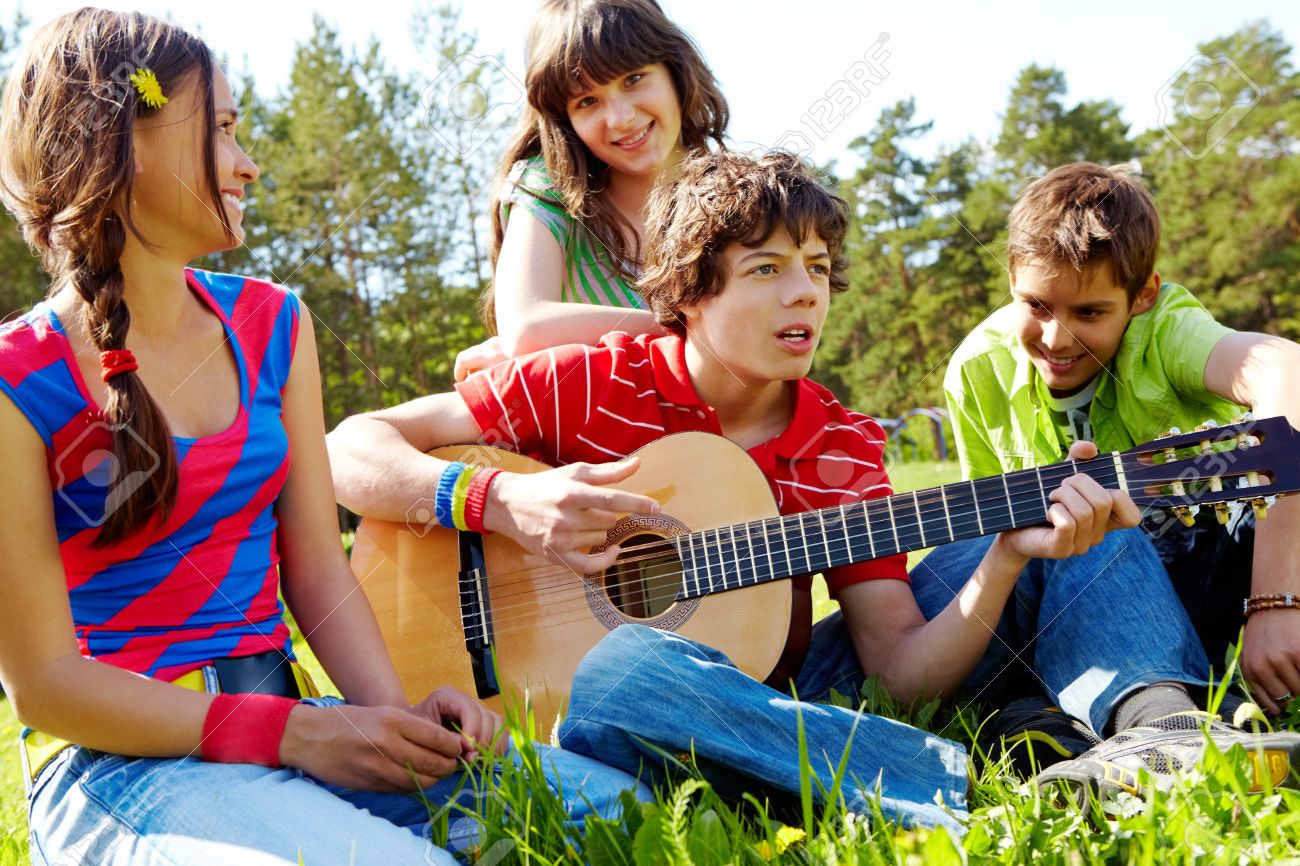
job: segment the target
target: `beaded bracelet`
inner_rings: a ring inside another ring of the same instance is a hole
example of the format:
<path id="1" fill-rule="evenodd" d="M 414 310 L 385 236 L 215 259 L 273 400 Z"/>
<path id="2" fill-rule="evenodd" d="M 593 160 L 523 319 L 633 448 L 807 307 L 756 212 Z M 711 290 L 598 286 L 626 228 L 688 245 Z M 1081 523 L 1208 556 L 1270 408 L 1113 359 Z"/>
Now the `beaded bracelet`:
<path id="1" fill-rule="evenodd" d="M 1298 603 L 1292 592 L 1255 595 L 1243 599 L 1243 618 L 1248 618 L 1252 614 L 1262 610 L 1282 608 L 1300 608 L 1300 603 Z"/>

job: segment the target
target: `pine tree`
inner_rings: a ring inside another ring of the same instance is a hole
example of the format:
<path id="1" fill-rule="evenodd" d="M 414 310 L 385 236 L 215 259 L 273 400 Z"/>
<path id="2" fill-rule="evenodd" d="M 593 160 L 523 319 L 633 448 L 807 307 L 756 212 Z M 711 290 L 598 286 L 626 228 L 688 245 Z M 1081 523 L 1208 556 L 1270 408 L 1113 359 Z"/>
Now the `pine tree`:
<path id="1" fill-rule="evenodd" d="M 1165 279 L 1185 284 L 1226 324 L 1239 329 L 1264 331 L 1300 339 L 1300 77 L 1291 61 L 1292 46 L 1264 21 L 1199 46 L 1200 58 L 1184 68 L 1161 99 L 1168 107 L 1165 125 L 1144 135 L 1147 167 L 1163 221 L 1164 241 L 1158 268 Z"/>
<path id="2" fill-rule="evenodd" d="M 49 285 L 49 278 L 41 267 L 39 259 L 26 244 L 15 220 L 7 210 L 0 210 L 0 320 L 5 320 L 28 309 L 45 295 Z M 15 58 L 14 54 L 27 23 L 20 10 L 15 15 L 11 26 L 7 28 L 0 23 L 0 67 L 7 71 Z"/>

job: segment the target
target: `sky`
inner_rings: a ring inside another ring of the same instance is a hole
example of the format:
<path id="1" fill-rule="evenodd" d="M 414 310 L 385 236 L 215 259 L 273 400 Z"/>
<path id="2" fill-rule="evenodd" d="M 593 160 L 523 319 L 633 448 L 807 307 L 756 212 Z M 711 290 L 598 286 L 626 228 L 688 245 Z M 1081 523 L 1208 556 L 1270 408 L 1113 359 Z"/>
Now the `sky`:
<path id="1" fill-rule="evenodd" d="M 1196 45 L 1265 18 L 1294 46 L 1300 38 L 1300 4 L 1292 0 L 1189 0 L 1179 3 L 1101 0 L 1087 3 L 937 2 L 834 2 L 830 0 L 660 0 L 666 12 L 695 39 L 718 78 L 731 107 L 730 137 L 738 146 L 793 146 L 820 164 L 832 158 L 851 168 L 848 143 L 871 128 L 880 111 L 901 98 L 916 97 L 918 119 L 935 121 L 923 152 L 970 137 L 985 141 L 996 135 L 1010 88 L 1019 70 L 1032 63 L 1059 67 L 1066 75 L 1069 104 L 1085 99 L 1111 99 L 1122 105 L 1122 116 L 1137 132 L 1158 125 L 1160 97 L 1169 80 L 1198 55 Z M 133 4 L 102 3 L 164 16 L 199 31 L 236 72 L 248 67 L 260 92 L 270 95 L 287 83 L 293 44 L 309 36 L 314 13 L 337 27 L 345 41 L 359 45 L 377 36 L 391 64 L 401 68 L 419 68 L 434 78 L 441 72 L 415 51 L 409 34 L 414 3 L 395 0 L 325 0 L 271 3 L 261 0 L 226 0 L 220 3 L 141 0 Z M 524 39 L 537 0 L 470 0 L 462 5 L 462 27 L 477 31 L 480 54 L 499 55 L 507 71 L 522 79 Z M 24 13 L 37 24 L 84 3 L 45 0 L 23 4 Z M 0 0 L 0 20 L 13 20 L 14 0 Z"/>

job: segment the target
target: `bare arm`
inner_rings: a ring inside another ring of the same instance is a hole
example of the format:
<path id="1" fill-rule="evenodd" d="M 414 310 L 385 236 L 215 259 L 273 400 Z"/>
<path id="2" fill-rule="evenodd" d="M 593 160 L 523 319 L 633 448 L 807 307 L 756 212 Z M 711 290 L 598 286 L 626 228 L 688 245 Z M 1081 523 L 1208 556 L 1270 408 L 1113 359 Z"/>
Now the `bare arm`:
<path id="1" fill-rule="evenodd" d="M 1300 429 L 1300 346 L 1282 338 L 1247 332 L 1234 332 L 1223 337 L 1212 350 L 1205 369 L 1205 386 L 1210 392 L 1250 407 L 1257 417 L 1285 416 L 1294 428 Z M 1300 611 L 1277 609 L 1254 613 L 1247 622 L 1242 661 L 1243 674 L 1252 686 L 1258 704 L 1271 713 L 1283 709 L 1274 698 L 1285 693 L 1300 694 Z M 1258 594 L 1294 592 L 1300 597 L 1300 498 L 1280 499 L 1257 528 L 1253 560 L 1251 593 Z"/>
<path id="2" fill-rule="evenodd" d="M 410 709 L 371 608 L 347 560 L 340 541 L 324 429 L 317 355 L 311 317 L 304 305 L 291 373 L 284 393 L 283 416 L 293 461 L 277 504 L 282 591 L 309 645 L 344 696 L 352 705 Z M 432 705 L 442 710 L 441 717 L 431 717 L 422 709 L 415 720 L 402 720 L 428 739 L 421 751 L 399 742 L 352 745 L 384 769 L 403 769 L 386 757 L 412 751 L 425 763 L 412 760 L 414 766 L 442 767 L 474 749 L 473 743 L 492 741 L 502 719 L 471 698 L 448 688 L 438 690 L 420 706 Z M 317 768 L 322 753 L 339 747 L 340 721 L 352 725 L 334 710 L 295 713 L 286 729 L 282 754 L 328 775 L 335 767 Z M 453 719 L 463 735 L 459 742 L 440 726 L 443 717 Z"/>
<path id="3" fill-rule="evenodd" d="M 540 221 L 521 207 L 512 210 L 496 267 L 494 279 L 497 326 L 503 351 L 510 358 L 551 347 L 574 343 L 593 345 L 606 333 L 617 330 L 635 334 L 664 334 L 649 311 L 561 301 L 565 272 L 564 253 L 556 239 Z"/>
<path id="4" fill-rule="evenodd" d="M 173 756 L 189 754 L 197 749 L 210 696 L 192 692 L 83 658 L 77 645 L 54 521 L 53 492 L 46 470 L 47 452 L 35 430 L 9 399 L 0 396 L 0 435 L 6 444 L 0 464 L 0 488 L 24 507 L 9 509 L 0 526 L 0 543 L 7 552 L 0 570 L 5 602 L 0 608 L 0 674 L 18 719 L 35 729 L 100 750 L 140 756 Z"/>
<path id="5" fill-rule="evenodd" d="M 408 707 L 372 611 L 351 570 L 340 541 L 328 458 L 324 443 L 324 427 L 316 348 L 311 316 L 303 306 L 293 363 L 283 399 L 283 421 L 289 440 L 292 463 L 276 507 L 283 594 L 309 644 L 336 685 L 351 704 Z"/>
<path id="6" fill-rule="evenodd" d="M 482 434 L 459 394 L 452 392 L 420 398 L 401 405 L 345 419 L 327 438 L 339 502 L 356 513 L 402 523 L 413 519 L 412 509 L 428 501 L 448 463 L 423 453 L 442 446 L 475 442 Z M 618 482 L 634 473 L 640 462 L 634 457 L 616 463 L 598 464 L 577 463 L 536 474 L 502 473 L 489 487 L 484 514 L 484 527 L 507 535 L 524 548 L 568 565 L 580 574 L 610 568 L 620 551 L 616 544 L 597 555 L 588 554 L 623 513 L 648 514 L 658 512 L 659 504 L 651 498 L 600 486 Z"/>
<path id="7" fill-rule="evenodd" d="M 1086 475 L 1074 475 L 1051 493 L 1050 526 L 1033 527 L 1001 533 L 977 568 L 947 607 L 927 623 L 907 586 L 900 581 L 880 580 L 853 584 L 840 591 L 839 601 L 863 671 L 878 674 L 890 693 L 904 702 L 918 696 L 950 696 L 958 689 L 985 652 L 1020 572 L 1031 558 L 1061 558 L 1082 553 L 1099 542 L 1109 529 L 1138 524 L 1139 511 L 1127 494 L 1106 490 Z M 1092 443 L 1075 443 L 1070 455 L 1083 460 L 1096 454 Z M 943 580 L 963 581 L 967 575 L 939 575 Z M 927 568 L 924 559 L 915 570 Z"/>
<path id="8" fill-rule="evenodd" d="M 856 652 L 865 673 L 877 673 L 892 696 L 905 702 L 919 696 L 947 697 L 957 690 L 986 650 L 1024 561 L 992 550 L 953 601 L 933 620 L 926 622 L 907 584 L 897 580 L 874 580 L 853 584 L 840 591 L 839 600 Z M 915 570 L 927 568 L 923 559 Z M 960 579 L 965 576 L 943 576 L 947 579 Z"/>
<path id="9" fill-rule="evenodd" d="M 481 437 L 481 432 L 461 397 L 455 391 L 424 397 L 396 406 L 347 418 L 326 437 L 338 501 L 354 513 L 390 521 L 405 522 L 412 506 L 430 496 L 447 462 L 427 456 L 424 452 L 447 445 L 473 443 Z"/>
<path id="10" fill-rule="evenodd" d="M 6 604 L 0 606 L 0 672 L 19 720 L 37 730 L 98 750 L 142 757 L 199 756 L 205 719 L 213 697 L 83 657 L 77 645 L 54 521 L 53 492 L 46 471 L 44 443 L 11 401 L 0 397 L 0 433 L 7 445 L 0 463 L 0 482 L 9 495 L 27 504 L 0 523 L 0 542 L 11 550 L 0 570 Z M 460 737 L 403 709 L 352 707 L 329 710 L 299 706 L 291 711 L 279 752 L 282 763 L 310 770 L 330 782 L 380 790 L 410 789 L 409 763 L 423 783 L 430 784 L 454 770 L 462 745 Z M 344 681 L 354 677 L 345 669 L 338 671 Z"/>

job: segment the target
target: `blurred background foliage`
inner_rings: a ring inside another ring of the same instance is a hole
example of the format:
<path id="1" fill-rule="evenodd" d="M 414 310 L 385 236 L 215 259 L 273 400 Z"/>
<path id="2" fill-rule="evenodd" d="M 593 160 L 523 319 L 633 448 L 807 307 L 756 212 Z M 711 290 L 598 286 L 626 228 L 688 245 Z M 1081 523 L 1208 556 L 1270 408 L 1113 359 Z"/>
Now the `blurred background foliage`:
<path id="1" fill-rule="evenodd" d="M 1106 163 L 1136 161 L 1157 199 L 1166 227 L 1157 267 L 1166 279 L 1187 285 L 1226 325 L 1300 338 L 1300 88 L 1289 43 L 1265 21 L 1199 46 L 1205 57 L 1231 59 L 1187 70 L 1164 98 L 1182 107 L 1163 128 L 1134 132 L 1120 119 L 1120 105 L 1108 100 L 1068 103 L 1065 76 L 1055 68 L 1028 65 L 1009 86 L 1000 132 L 993 142 L 969 140 L 943 146 L 923 157 L 920 142 L 932 126 L 908 99 L 886 107 L 852 144 L 854 164 L 823 166 L 852 205 L 850 291 L 836 298 L 813 374 L 848 404 L 886 418 L 919 406 L 942 405 L 941 383 L 947 358 L 966 333 L 1009 296 L 1004 252 L 1006 215 L 1016 194 L 1034 177 L 1061 163 L 1083 159 Z M 335 29 L 318 17 L 311 39 L 296 46 L 290 82 L 266 100 L 235 72 L 231 77 L 243 100 L 242 140 L 265 173 L 248 199 L 246 246 L 199 264 L 276 280 L 297 291 L 314 315 L 324 383 L 326 423 L 331 428 L 346 415 L 449 387 L 455 351 L 484 338 L 475 303 L 490 276 L 486 209 L 504 131 L 480 148 L 467 138 L 457 108 L 426 97 L 431 82 L 387 66 L 379 44 L 347 50 Z M 427 8 L 412 30 L 434 68 L 459 66 L 488 101 L 504 86 L 495 63 L 463 64 L 476 45 L 449 8 Z M 0 316 L 13 316 L 47 293 L 48 282 L 7 214 L 0 214 Z M 26 22 L 0 23 L 0 63 L 7 69 Z M 1214 118 L 1239 105 L 1220 141 Z"/>

